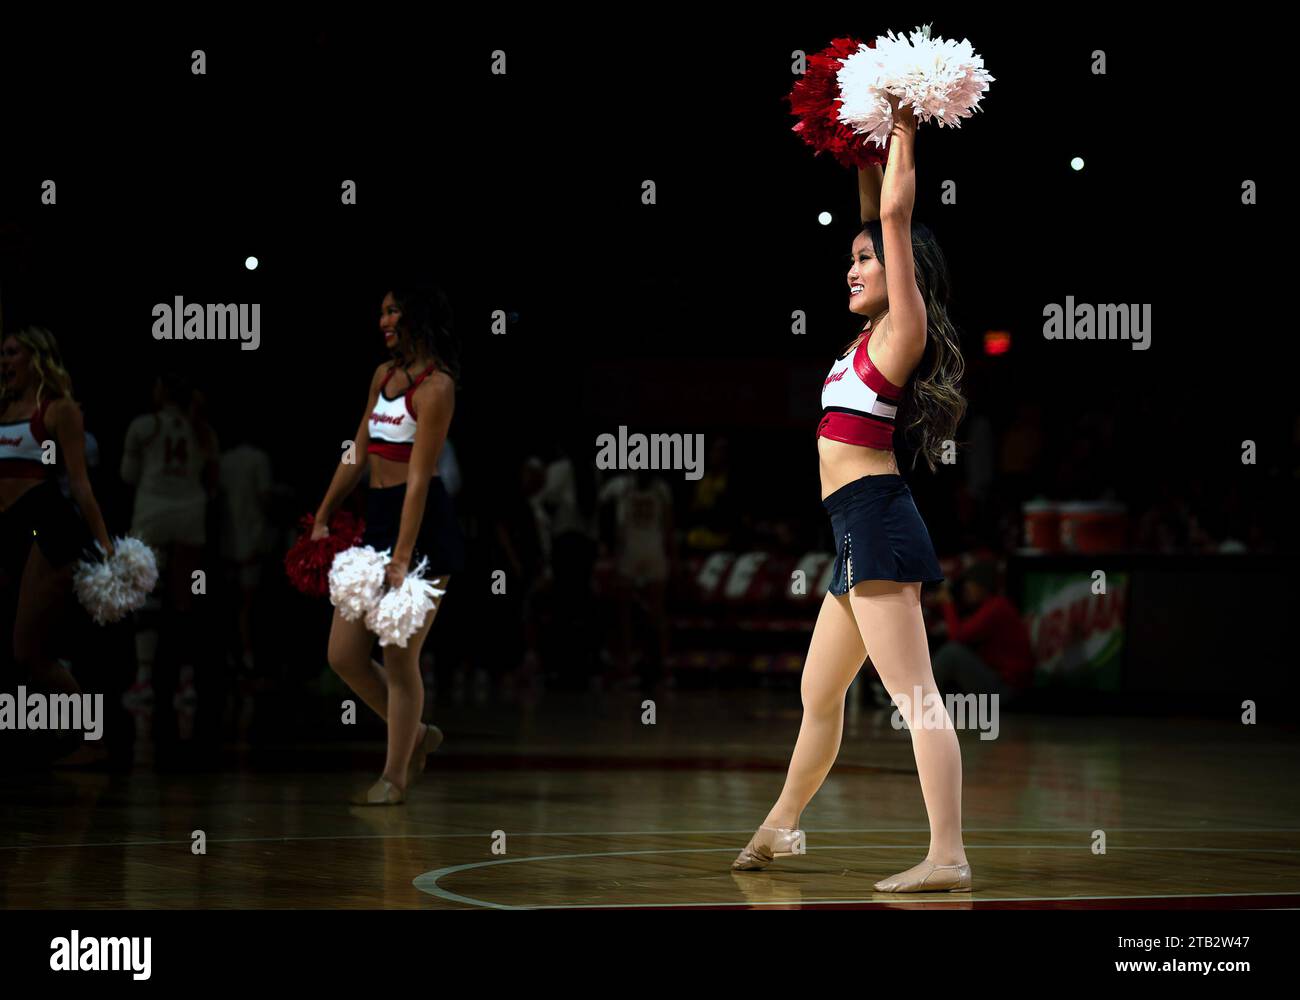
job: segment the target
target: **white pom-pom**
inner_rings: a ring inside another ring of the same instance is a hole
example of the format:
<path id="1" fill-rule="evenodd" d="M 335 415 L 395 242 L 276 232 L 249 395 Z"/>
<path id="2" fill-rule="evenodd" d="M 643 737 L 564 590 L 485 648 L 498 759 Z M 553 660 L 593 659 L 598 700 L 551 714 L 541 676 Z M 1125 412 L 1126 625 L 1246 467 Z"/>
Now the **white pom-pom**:
<path id="1" fill-rule="evenodd" d="M 911 106 L 919 122 L 935 119 L 942 126 L 960 127 L 960 118 L 971 117 L 993 77 L 985 70 L 982 58 L 974 52 L 970 42 L 930 37 L 928 25 L 914 30 L 907 38 L 891 32 L 876 39 L 874 48 L 863 44 L 858 51 L 844 59 L 837 74 L 841 101 L 839 120 L 878 145 L 884 146 L 893 126 L 892 110 L 886 94 L 899 98 L 899 106 Z"/>
<path id="2" fill-rule="evenodd" d="M 143 605 L 147 595 L 157 583 L 158 573 L 155 555 L 150 547 L 140 540 L 132 537 L 114 538 L 114 555 L 98 562 L 80 561 L 73 575 L 74 589 L 79 601 L 97 624 L 103 625 L 117 621 Z M 96 547 L 103 554 L 103 548 L 96 542 Z"/>
<path id="3" fill-rule="evenodd" d="M 113 560 L 117 563 L 121 578 L 131 586 L 146 593 L 151 592 L 157 582 L 159 575 L 155 555 L 152 549 L 140 539 L 129 537 L 116 539 Z"/>
<path id="4" fill-rule="evenodd" d="M 333 560 L 329 574 L 330 600 L 339 611 L 344 620 L 353 621 L 367 614 L 379 600 L 384 584 L 385 570 L 390 554 L 388 550 L 377 552 L 372 546 L 354 546 L 338 553 Z"/>
<path id="5" fill-rule="evenodd" d="M 401 587 L 389 590 L 366 616 L 367 627 L 378 636 L 381 646 L 396 645 L 405 649 L 408 639 L 422 627 L 428 614 L 435 606 L 435 599 L 443 596 L 446 590 L 435 586 L 423 577 L 428 559 L 422 559 L 415 569 L 407 573 Z"/>

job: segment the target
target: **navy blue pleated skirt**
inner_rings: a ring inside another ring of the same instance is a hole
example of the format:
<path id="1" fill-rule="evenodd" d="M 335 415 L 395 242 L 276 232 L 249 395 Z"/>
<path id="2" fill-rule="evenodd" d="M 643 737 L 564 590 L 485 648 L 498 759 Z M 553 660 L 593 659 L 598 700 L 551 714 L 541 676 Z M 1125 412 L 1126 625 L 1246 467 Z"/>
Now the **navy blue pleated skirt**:
<path id="1" fill-rule="evenodd" d="M 928 530 L 901 475 L 868 475 L 845 485 L 828 496 L 823 502 L 830 516 L 837 549 L 830 592 L 838 597 L 846 594 L 855 583 L 867 580 L 886 580 L 902 582 L 938 582 L 944 579 Z"/>
<path id="2" fill-rule="evenodd" d="M 430 560 L 425 572 L 428 577 L 460 572 L 465 567 L 465 538 L 455 513 L 453 501 L 439 477 L 430 479 L 424 514 L 414 546 L 412 567 L 418 564 L 423 556 Z M 365 504 L 365 528 L 361 544 L 381 550 L 394 548 L 398 538 L 403 504 L 406 496 L 406 483 L 380 488 L 368 487 Z"/>

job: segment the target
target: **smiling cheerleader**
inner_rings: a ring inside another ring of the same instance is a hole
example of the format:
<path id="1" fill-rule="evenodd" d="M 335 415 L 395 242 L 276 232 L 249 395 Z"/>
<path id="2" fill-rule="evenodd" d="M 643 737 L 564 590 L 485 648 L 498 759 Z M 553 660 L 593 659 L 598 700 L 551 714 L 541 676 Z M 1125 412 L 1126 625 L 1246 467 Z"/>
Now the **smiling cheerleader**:
<path id="1" fill-rule="evenodd" d="M 847 309 L 867 322 L 832 366 L 822 389 L 823 415 L 817 429 L 822 499 L 832 526 L 837 550 L 832 580 L 815 625 L 801 679 L 803 718 L 783 790 L 758 830 L 733 863 L 733 870 L 762 870 L 776 858 L 805 852 L 800 815 L 823 783 L 837 755 L 842 737 L 846 692 L 868 655 L 908 726 L 930 825 L 930 847 L 922 863 L 874 884 L 880 892 L 969 891 L 972 877 L 963 844 L 961 814 L 962 763 L 958 740 L 934 680 L 921 607 L 921 585 L 943 579 L 929 533 L 896 462 L 892 444 L 896 424 L 915 434 L 917 452 L 934 472 L 967 407 L 958 387 L 964 369 L 957 333 L 946 313 L 949 285 L 946 263 L 932 232 L 912 219 L 915 196 L 915 135 L 918 116 L 953 125 L 970 114 L 990 78 L 968 44 L 931 38 L 926 28 L 905 39 L 879 36 L 871 46 L 835 45 L 827 52 L 823 78 L 835 71 L 839 88 L 824 86 L 794 109 L 807 120 L 824 124 L 832 114 L 876 147 L 889 146 L 886 168 L 858 162 L 862 228 L 853 241 L 846 278 Z M 843 142 L 836 130 L 819 126 L 817 143 Z"/>
<path id="2" fill-rule="evenodd" d="M 330 666 L 388 725 L 387 758 L 382 776 L 355 802 L 370 805 L 402 804 L 410 783 L 424 769 L 426 756 L 443 740 L 439 728 L 421 723 L 424 689 L 419 667 L 420 652 L 451 576 L 464 567 L 465 543 L 449 494 L 436 472 L 452 417 L 459 367 L 449 304 L 439 288 L 395 287 L 382 298 L 379 327 L 392 359 L 380 365 L 371 375 L 368 401 L 355 438 L 356 453 L 367 455 L 367 463 L 341 461 L 314 519 L 311 540 L 325 538 L 332 515 L 360 481 L 364 468 L 370 470 L 361 547 L 340 554 L 339 559 L 369 549 L 388 554 L 374 583 L 395 597 L 410 591 L 408 575 L 416 558 L 430 577 L 422 603 L 405 602 L 406 611 L 417 607 L 421 619 L 390 634 L 392 622 L 385 604 L 363 616 L 337 603 L 327 648 Z M 377 637 L 383 642 L 383 666 L 370 658 Z"/>

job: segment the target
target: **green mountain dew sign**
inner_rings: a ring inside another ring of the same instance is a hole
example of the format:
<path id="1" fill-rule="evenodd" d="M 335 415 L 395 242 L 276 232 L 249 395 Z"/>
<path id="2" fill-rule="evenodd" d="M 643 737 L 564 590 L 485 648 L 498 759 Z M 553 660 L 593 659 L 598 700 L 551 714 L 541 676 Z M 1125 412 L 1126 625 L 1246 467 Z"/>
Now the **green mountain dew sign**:
<path id="1" fill-rule="evenodd" d="M 1126 608 L 1128 600 L 1129 573 L 1116 571 L 1106 572 L 1104 593 L 1094 593 L 1098 586 L 1090 572 L 1049 572 L 1029 570 L 1024 577 L 1024 618 L 1029 630 L 1036 662 L 1035 685 L 1039 687 L 1069 686 L 1106 690 L 1119 690 Z"/>

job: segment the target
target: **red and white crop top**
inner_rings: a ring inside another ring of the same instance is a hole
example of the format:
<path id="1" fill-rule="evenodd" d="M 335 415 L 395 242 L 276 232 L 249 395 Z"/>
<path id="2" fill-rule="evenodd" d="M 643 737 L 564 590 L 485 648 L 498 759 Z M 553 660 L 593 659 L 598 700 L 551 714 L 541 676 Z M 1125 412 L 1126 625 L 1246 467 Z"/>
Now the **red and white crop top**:
<path id="1" fill-rule="evenodd" d="M 391 399 L 384 394 L 384 389 L 397 367 L 391 368 L 381 383 L 375 406 L 369 419 L 369 441 L 367 452 L 397 462 L 409 462 L 416 433 L 416 415 L 411 403 L 412 395 L 421 382 L 433 372 L 436 366 L 432 364 L 418 376 L 401 396 Z"/>
<path id="2" fill-rule="evenodd" d="M 43 444 L 49 437 L 44 421 L 45 413 L 52 399 L 46 398 L 29 419 L 25 420 L 0 424 L 0 478 L 40 479 L 57 474 L 57 465 L 42 463 Z"/>
<path id="3" fill-rule="evenodd" d="M 856 348 L 836 361 L 824 383 L 821 397 L 823 416 L 817 428 L 817 436 L 880 450 L 893 450 L 892 438 L 898 406 L 904 389 L 887 380 L 871 361 L 868 354 L 869 330 Z"/>

